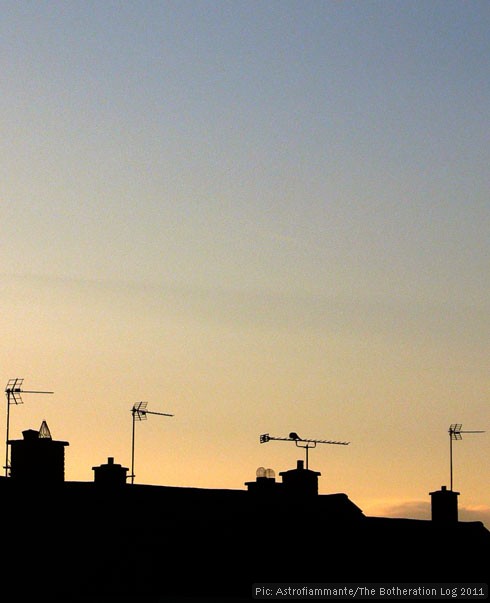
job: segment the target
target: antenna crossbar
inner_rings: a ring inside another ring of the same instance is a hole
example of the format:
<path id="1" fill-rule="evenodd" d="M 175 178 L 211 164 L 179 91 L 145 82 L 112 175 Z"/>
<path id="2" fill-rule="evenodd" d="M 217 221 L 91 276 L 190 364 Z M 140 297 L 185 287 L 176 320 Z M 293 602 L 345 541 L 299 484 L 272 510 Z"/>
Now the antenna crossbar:
<path id="1" fill-rule="evenodd" d="M 134 472 L 135 443 L 135 422 L 138 421 L 147 420 L 147 415 L 152 415 L 167 416 L 171 417 L 175 415 L 169 413 L 165 413 L 147 410 L 147 401 L 141 401 L 134 404 L 131 410 L 132 416 L 132 447 L 131 458 L 132 456 L 131 465 L 131 475 L 129 476 L 131 480 L 131 484 L 134 484 L 135 473 Z"/>
<path id="2" fill-rule="evenodd" d="M 13 404 L 18 405 L 23 403 L 21 393 L 36 394 L 51 394 L 55 393 L 51 391 L 35 390 L 25 390 L 21 388 L 24 380 L 23 378 L 13 378 L 8 380 L 5 390 L 7 401 L 6 441 L 5 468 L 5 477 L 8 477 L 10 465 L 9 458 L 9 435 L 10 413 L 10 406 Z"/>
<path id="3" fill-rule="evenodd" d="M 290 441 L 310 443 L 315 443 L 315 444 L 319 443 L 332 444 L 343 445 L 347 445 L 351 442 L 339 441 L 328 440 L 308 439 L 296 437 L 277 437 L 269 436 L 269 434 L 264 434 L 260 436 L 260 442 L 262 443 L 267 442 L 271 440 L 286 441 Z"/>
<path id="4" fill-rule="evenodd" d="M 308 452 L 309 448 L 315 448 L 317 444 L 324 444 L 347 445 L 351 442 L 329 440 L 300 438 L 297 433 L 291 432 L 288 437 L 276 437 L 265 434 L 260 435 L 260 443 L 266 443 L 272 440 L 285 441 L 294 441 L 296 446 L 305 449 L 306 457 L 306 467 L 308 470 Z"/>
<path id="5" fill-rule="evenodd" d="M 144 411 L 144 414 L 156 415 L 163 416 L 175 416 L 172 414 L 168 413 L 164 413 L 152 411 Z"/>
<path id="6" fill-rule="evenodd" d="M 453 466 L 452 443 L 455 440 L 462 440 L 462 433 L 485 433 L 485 431 L 479 430 L 462 430 L 462 424 L 451 424 L 448 430 L 450 442 L 450 490 L 453 491 Z"/>

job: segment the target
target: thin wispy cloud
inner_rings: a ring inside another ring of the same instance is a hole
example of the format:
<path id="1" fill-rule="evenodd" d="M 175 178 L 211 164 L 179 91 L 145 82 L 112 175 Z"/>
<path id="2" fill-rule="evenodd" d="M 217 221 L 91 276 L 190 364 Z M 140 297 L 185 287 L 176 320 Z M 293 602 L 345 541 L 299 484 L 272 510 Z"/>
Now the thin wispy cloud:
<path id="1" fill-rule="evenodd" d="M 431 506 L 430 501 L 414 500 L 396 502 L 374 503 L 364 509 L 365 514 L 371 516 L 394 518 L 403 518 L 425 520 L 431 520 Z M 467 522 L 479 521 L 483 523 L 490 530 L 490 507 L 486 505 L 470 505 L 472 506 L 458 505 L 458 520 Z"/>

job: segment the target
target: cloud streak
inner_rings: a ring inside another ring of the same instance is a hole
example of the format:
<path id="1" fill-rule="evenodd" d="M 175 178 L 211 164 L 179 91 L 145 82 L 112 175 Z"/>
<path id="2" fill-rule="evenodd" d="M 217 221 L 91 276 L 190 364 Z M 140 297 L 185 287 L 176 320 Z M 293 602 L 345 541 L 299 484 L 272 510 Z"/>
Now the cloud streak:
<path id="1" fill-rule="evenodd" d="M 393 518 L 401 518 L 427 520 L 431 520 L 431 510 L 430 501 L 412 500 L 410 501 L 402 501 L 392 502 L 388 501 L 376 503 L 366 506 L 363 510 L 366 515 Z M 458 519 L 462 522 L 472 522 L 479 521 L 483 523 L 487 529 L 490 529 L 490 506 L 484 505 L 459 505 L 458 510 Z"/>

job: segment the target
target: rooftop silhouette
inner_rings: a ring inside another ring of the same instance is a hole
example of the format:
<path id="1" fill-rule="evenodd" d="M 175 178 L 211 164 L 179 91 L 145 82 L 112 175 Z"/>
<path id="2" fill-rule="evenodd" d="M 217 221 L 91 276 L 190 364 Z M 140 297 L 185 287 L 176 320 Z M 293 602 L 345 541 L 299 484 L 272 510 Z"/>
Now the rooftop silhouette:
<path id="1" fill-rule="evenodd" d="M 89 482 L 65 481 L 64 454 L 69 442 L 54 440 L 45 421 L 39 430 L 25 429 L 22 439 L 8 441 L 11 448 L 11 475 L 0 479 L 0 498 L 4 519 L 4 564 L 17 563 L 19 573 L 27 578 L 16 584 L 21 594 L 48 601 L 176 600 L 180 598 L 238 600 L 251 600 L 253 583 L 351 583 L 355 582 L 428 583 L 482 583 L 488 580 L 490 533 L 481 522 L 461 522 L 458 518 L 458 493 L 444 487 L 431 493 L 432 520 L 369 517 L 344 493 L 318 494 L 319 473 L 298 460 L 296 467 L 279 472 L 261 467 L 242 489 L 209 489 L 128 483 L 128 469 L 111 458 L 93 468 L 94 480 Z"/>

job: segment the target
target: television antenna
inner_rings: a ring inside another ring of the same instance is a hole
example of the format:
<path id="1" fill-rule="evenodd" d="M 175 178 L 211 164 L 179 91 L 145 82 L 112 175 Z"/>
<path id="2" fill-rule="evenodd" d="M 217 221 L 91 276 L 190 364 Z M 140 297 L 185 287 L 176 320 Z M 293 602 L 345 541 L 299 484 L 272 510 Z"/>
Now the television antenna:
<path id="1" fill-rule="evenodd" d="M 462 440 L 462 433 L 484 433 L 484 431 L 476 430 L 462 430 L 462 424 L 451 424 L 448 431 L 450 440 L 450 490 L 453 491 L 453 469 L 452 448 L 452 444 L 453 440 Z"/>
<path id="2" fill-rule="evenodd" d="M 317 444 L 321 443 L 323 444 L 327 444 L 348 445 L 351 442 L 338 441 L 326 440 L 308 439 L 300 438 L 297 433 L 291 432 L 288 437 L 274 437 L 267 434 L 262 434 L 260 437 L 260 443 L 265 443 L 271 440 L 290 441 L 294 441 L 296 446 L 305 449 L 306 459 L 306 469 L 308 469 L 308 452 L 310 448 L 315 448 Z"/>
<path id="3" fill-rule="evenodd" d="M 147 401 L 142 401 L 134 404 L 131 410 L 132 416 L 132 450 L 131 473 L 130 477 L 131 479 L 131 484 L 134 484 L 134 478 L 135 476 L 134 471 L 135 429 L 135 422 L 138 421 L 147 420 L 147 415 L 174 416 L 173 414 L 151 411 L 147 410 Z"/>
<path id="4" fill-rule="evenodd" d="M 13 378 L 8 381 L 5 390 L 7 401 L 7 411 L 6 434 L 6 444 L 5 467 L 5 477 L 8 477 L 10 465 L 9 460 L 9 446 L 8 448 L 9 436 L 10 408 L 11 404 L 17 404 L 15 405 L 23 404 L 23 402 L 21 394 L 25 393 L 44 394 L 53 394 L 54 392 L 50 391 L 28 390 L 23 390 L 22 386 L 24 379 L 22 378 Z"/>

